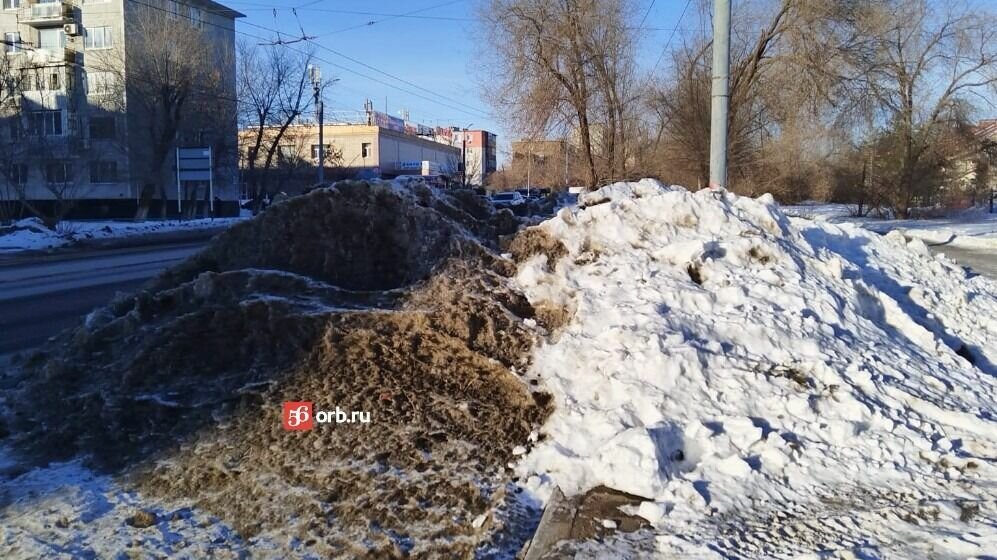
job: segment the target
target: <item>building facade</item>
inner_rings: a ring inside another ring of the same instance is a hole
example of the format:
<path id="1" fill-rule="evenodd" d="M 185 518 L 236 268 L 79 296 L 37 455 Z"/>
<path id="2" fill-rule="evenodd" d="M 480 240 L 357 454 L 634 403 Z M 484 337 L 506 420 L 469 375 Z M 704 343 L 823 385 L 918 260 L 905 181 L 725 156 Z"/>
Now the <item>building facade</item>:
<path id="1" fill-rule="evenodd" d="M 389 177 L 401 175 L 437 175 L 452 176 L 459 171 L 460 149 L 455 146 L 417 135 L 375 124 L 326 124 L 323 132 L 325 147 L 325 176 L 327 180 L 355 177 L 364 173 Z M 315 123 L 290 126 L 280 140 L 276 140 L 277 128 L 265 131 L 272 136 L 264 140 L 265 145 L 277 144 L 276 157 L 268 174 L 275 175 L 279 190 L 293 194 L 315 184 L 319 153 L 319 127 Z M 246 156 L 259 131 L 253 130 L 242 130 L 239 134 L 240 166 L 245 176 L 249 168 Z"/>
<path id="2" fill-rule="evenodd" d="M 465 151 L 464 160 L 467 173 L 467 182 L 471 185 L 484 185 L 489 175 L 497 170 L 497 135 L 484 130 L 468 130 L 466 131 L 454 131 L 453 136 L 453 145 Z"/>
<path id="3" fill-rule="evenodd" d="M 57 212 L 56 206 L 72 204 L 68 216 L 91 218 L 123 218 L 135 215 L 143 187 L 149 188 L 150 176 L 149 104 L 138 103 L 143 90 L 133 67 L 138 45 L 149 43 L 149 22 L 154 26 L 191 26 L 202 44 L 184 47 L 201 50 L 213 57 L 223 98 L 233 100 L 215 107 L 215 124 L 207 128 L 194 121 L 175 133 L 176 147 L 212 147 L 215 164 L 209 181 L 220 215 L 238 213 L 237 126 L 235 100 L 235 20 L 243 15 L 211 0 L 0 0 L 0 35 L 3 60 L 0 67 L 7 98 L 0 97 L 0 188 L 6 188 L 6 199 L 16 192 L 24 206 Z M 175 155 L 172 151 L 156 178 L 159 185 L 155 203 L 175 211 L 178 194 Z"/>
<path id="4" fill-rule="evenodd" d="M 572 165 L 574 149 L 566 140 L 556 140 L 539 139 L 535 140 L 518 140 L 511 143 L 512 158 L 508 170 L 510 180 L 517 185 L 529 187 L 543 187 L 555 190 L 564 190 L 576 180 L 574 176 L 576 172 Z"/>

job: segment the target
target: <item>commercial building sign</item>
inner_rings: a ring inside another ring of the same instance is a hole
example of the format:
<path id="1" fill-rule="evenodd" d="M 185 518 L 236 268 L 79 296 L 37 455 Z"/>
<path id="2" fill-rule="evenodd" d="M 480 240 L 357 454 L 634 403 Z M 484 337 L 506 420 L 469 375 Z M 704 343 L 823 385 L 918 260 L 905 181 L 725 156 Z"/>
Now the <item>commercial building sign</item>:
<path id="1" fill-rule="evenodd" d="M 374 111 L 373 114 L 374 124 L 379 127 L 399 132 L 405 132 L 405 122 L 403 119 L 389 115 L 385 113 Z"/>

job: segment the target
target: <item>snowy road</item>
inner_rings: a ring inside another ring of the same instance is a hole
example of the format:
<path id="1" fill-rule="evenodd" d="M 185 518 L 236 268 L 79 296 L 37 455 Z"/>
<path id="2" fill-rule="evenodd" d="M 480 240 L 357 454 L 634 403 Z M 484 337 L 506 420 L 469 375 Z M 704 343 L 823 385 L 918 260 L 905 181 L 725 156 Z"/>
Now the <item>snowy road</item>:
<path id="1" fill-rule="evenodd" d="M 944 245 L 929 245 L 929 249 L 935 254 L 942 253 L 962 265 L 968 267 L 978 274 L 984 275 L 997 280 L 997 250 L 973 249 L 962 248 Z"/>
<path id="2" fill-rule="evenodd" d="M 0 354 L 31 348 L 70 325 L 80 316 L 109 300 L 116 292 L 133 290 L 163 269 L 179 262 L 201 249 L 206 241 L 77 253 L 0 261 Z"/>

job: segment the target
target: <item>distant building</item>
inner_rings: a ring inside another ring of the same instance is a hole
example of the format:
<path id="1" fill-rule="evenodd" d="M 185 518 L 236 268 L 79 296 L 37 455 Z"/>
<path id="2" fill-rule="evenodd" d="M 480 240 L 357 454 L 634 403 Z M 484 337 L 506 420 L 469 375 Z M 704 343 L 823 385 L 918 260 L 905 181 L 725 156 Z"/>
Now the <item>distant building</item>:
<path id="1" fill-rule="evenodd" d="M 402 127 L 384 122 L 377 124 L 326 124 L 324 130 L 326 179 L 331 180 L 354 177 L 363 172 L 389 177 L 401 175 L 435 175 L 454 176 L 459 174 L 460 148 L 433 139 L 409 133 Z M 315 123 L 290 126 L 278 146 L 272 173 L 284 174 L 280 181 L 281 190 L 292 194 L 314 184 L 319 155 L 319 127 Z M 246 158 L 251 141 L 255 138 L 256 130 L 242 130 L 239 135 L 241 169 L 248 169 Z M 271 129 L 275 136 L 277 129 Z"/>
<path id="2" fill-rule="evenodd" d="M 571 156 L 574 148 L 564 140 L 542 140 L 521 140 L 512 142 L 512 158 L 509 170 L 510 179 L 517 185 L 525 186 L 550 188 L 556 190 L 562 190 L 567 188 L 575 174 L 575 170 L 571 167 Z"/>
<path id="3" fill-rule="evenodd" d="M 464 142 L 466 138 L 466 147 L 465 164 L 467 171 L 467 182 L 471 185 L 484 185 L 489 175 L 497 170 L 497 135 L 484 130 L 474 130 L 460 131 L 453 131 L 453 145 L 463 150 L 465 146 Z"/>
<path id="4" fill-rule="evenodd" d="M 0 110 L 0 187 L 5 180 L 14 184 L 27 205 L 44 210 L 60 203 L 59 197 L 69 197 L 75 202 L 71 217 L 131 217 L 136 213 L 139 195 L 149 173 L 148 136 L 141 123 L 149 119 L 132 101 L 136 78 L 124 67 L 122 89 L 109 86 L 117 76 L 94 64 L 100 58 L 122 54 L 142 39 L 134 29 L 138 19 L 151 14 L 172 25 L 190 25 L 202 31 L 203 43 L 188 48 L 235 53 L 235 20 L 243 14 L 210 0 L 148 0 L 142 3 L 125 0 L 0 0 L 0 65 L 21 77 L 14 101 Z M 219 214 L 238 213 L 236 155 L 233 140 L 237 130 L 235 105 L 233 101 L 210 129 L 196 123 L 178 133 L 182 147 L 216 146 L 213 193 L 223 201 Z M 226 91 L 235 96 L 235 57 L 219 58 L 217 70 Z M 167 172 L 170 178 L 162 191 L 176 199 L 175 173 Z"/>
<path id="5" fill-rule="evenodd" d="M 959 152 L 951 158 L 947 172 L 955 188 L 946 192 L 947 198 L 945 204 L 951 207 L 966 207 L 989 203 L 997 190 L 997 119 L 982 120 L 970 129 L 971 138 L 968 142 L 961 138 Z"/>

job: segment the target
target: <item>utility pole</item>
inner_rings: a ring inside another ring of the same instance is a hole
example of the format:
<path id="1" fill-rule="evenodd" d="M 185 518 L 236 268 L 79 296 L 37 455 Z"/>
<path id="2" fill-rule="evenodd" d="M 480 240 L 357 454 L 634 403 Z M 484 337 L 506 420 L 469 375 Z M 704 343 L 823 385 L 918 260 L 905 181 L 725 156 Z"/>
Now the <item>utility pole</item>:
<path id="1" fill-rule="evenodd" d="M 711 135 L 710 146 L 710 173 L 709 184 L 710 188 L 727 188 L 727 146 L 729 103 L 729 67 L 730 57 L 731 11 L 730 0 L 714 0 L 712 79 Z"/>
<path id="2" fill-rule="evenodd" d="M 324 137 L 324 105 L 321 94 L 321 69 L 316 66 L 311 66 L 309 71 L 312 82 L 315 99 L 315 103 L 318 120 L 319 132 L 318 165 L 318 185 L 324 184 L 324 160 L 325 156 Z"/>

